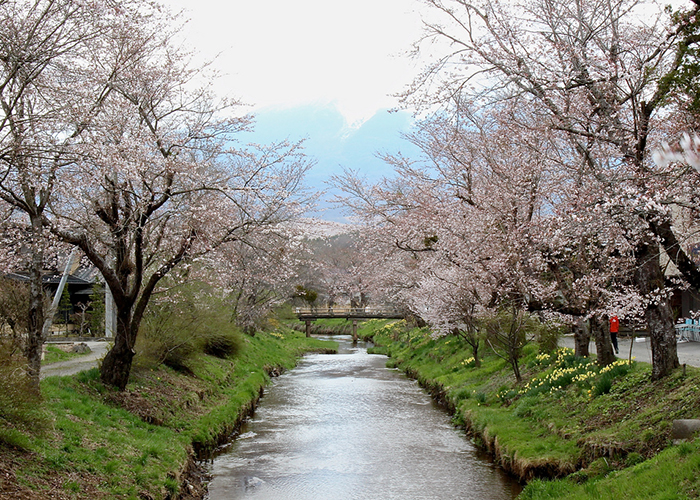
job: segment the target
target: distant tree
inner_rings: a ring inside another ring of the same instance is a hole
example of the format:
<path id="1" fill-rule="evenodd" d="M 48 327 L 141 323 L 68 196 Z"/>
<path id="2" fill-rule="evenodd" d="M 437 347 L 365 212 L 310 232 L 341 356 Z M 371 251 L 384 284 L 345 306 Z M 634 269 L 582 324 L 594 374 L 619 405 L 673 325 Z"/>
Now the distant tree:
<path id="1" fill-rule="evenodd" d="M 522 382 L 522 376 L 520 368 L 520 358 L 522 357 L 523 349 L 533 338 L 538 327 L 537 320 L 529 316 L 522 308 L 511 307 L 502 310 L 492 315 L 485 320 L 487 342 L 492 348 L 495 353 L 509 364 L 518 383 Z"/>
<path id="2" fill-rule="evenodd" d="M 105 291 L 103 286 L 98 282 L 93 283 L 89 301 L 89 323 L 88 328 L 92 336 L 97 336 L 102 337 L 105 333 Z"/>
<path id="3" fill-rule="evenodd" d="M 296 285 L 294 296 L 300 299 L 312 308 L 318 297 L 318 292 L 312 289 L 306 287 L 302 285 Z"/>
<path id="4" fill-rule="evenodd" d="M 64 331 L 67 336 L 68 333 L 71 314 L 73 311 L 70 295 L 67 287 L 64 287 L 59 301 L 57 312 L 58 320 L 57 322 L 63 325 L 65 329 Z"/>
<path id="5" fill-rule="evenodd" d="M 27 331 L 27 312 L 29 301 L 29 287 L 24 283 L 6 278 L 0 278 L 0 338 L 9 337 L 12 356 L 17 351 L 22 351 L 24 348 L 24 341 Z"/>

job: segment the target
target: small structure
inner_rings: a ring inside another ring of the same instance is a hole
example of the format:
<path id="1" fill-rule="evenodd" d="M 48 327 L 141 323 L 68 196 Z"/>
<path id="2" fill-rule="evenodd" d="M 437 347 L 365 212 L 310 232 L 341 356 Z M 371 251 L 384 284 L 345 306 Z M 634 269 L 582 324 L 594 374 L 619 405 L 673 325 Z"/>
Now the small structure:
<path id="1" fill-rule="evenodd" d="M 357 323 L 359 320 L 374 319 L 403 319 L 405 315 L 392 308 L 382 306 L 378 307 L 374 306 L 358 307 L 340 307 L 330 306 L 326 308 L 296 308 L 295 313 L 300 321 L 304 321 L 306 336 L 310 337 L 310 326 L 313 321 L 320 319 L 340 318 L 352 320 L 354 342 L 358 341 L 357 332 Z"/>

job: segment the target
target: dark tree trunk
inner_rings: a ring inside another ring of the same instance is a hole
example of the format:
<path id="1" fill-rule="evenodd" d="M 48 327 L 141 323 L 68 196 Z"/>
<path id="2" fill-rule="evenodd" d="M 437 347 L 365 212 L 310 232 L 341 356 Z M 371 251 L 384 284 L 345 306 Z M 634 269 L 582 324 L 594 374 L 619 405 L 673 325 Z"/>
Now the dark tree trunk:
<path id="1" fill-rule="evenodd" d="M 594 316 L 591 320 L 591 330 L 595 340 L 598 365 L 602 367 L 608 366 L 616 360 L 611 342 L 608 323 L 604 319 Z"/>
<path id="2" fill-rule="evenodd" d="M 28 323 L 27 340 L 25 348 L 25 355 L 27 359 L 27 374 L 38 391 L 40 379 L 41 359 L 44 341 L 43 333 L 44 313 L 44 296 L 42 278 L 43 261 L 42 240 L 42 230 L 43 226 L 40 218 L 31 217 L 32 232 L 31 251 L 30 286 L 30 298 L 28 316 Z"/>
<path id="3" fill-rule="evenodd" d="M 574 328 L 574 338 L 575 356 L 582 357 L 589 357 L 590 331 L 587 321 L 579 320 Z"/>
<path id="4" fill-rule="evenodd" d="M 133 330 L 134 326 L 131 321 L 131 307 L 127 311 L 117 310 L 117 328 L 114 345 L 106 355 L 101 365 L 100 372 L 100 378 L 103 383 L 117 388 L 118 390 L 123 391 L 128 383 L 133 359 L 135 354 L 134 347 L 134 343 L 136 336 Z"/>
<path id="5" fill-rule="evenodd" d="M 634 278 L 639 292 L 646 296 L 654 294 L 655 298 L 650 299 L 645 311 L 645 318 L 650 335 L 652 352 L 652 379 L 657 380 L 668 375 L 679 365 L 673 315 L 664 291 L 665 283 L 663 271 L 660 264 L 659 246 L 648 238 L 638 244 L 636 257 L 637 265 Z"/>
<path id="6" fill-rule="evenodd" d="M 522 383 L 522 376 L 519 367 L 519 363 L 520 353 L 516 351 L 516 352 L 511 353 L 510 357 L 511 357 L 510 363 L 512 367 L 515 378 L 517 383 Z"/>
<path id="7" fill-rule="evenodd" d="M 472 344 L 471 344 L 474 360 L 475 367 L 477 368 L 481 367 L 481 362 L 479 356 L 479 352 L 480 342 L 478 339 Z"/>

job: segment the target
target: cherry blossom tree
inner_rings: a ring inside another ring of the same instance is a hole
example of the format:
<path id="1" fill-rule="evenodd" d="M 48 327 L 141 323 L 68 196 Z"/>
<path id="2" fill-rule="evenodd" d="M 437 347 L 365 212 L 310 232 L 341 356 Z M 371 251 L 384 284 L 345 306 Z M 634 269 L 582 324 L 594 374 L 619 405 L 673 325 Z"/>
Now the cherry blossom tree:
<path id="1" fill-rule="evenodd" d="M 146 90 L 146 96 L 124 91 L 121 99 L 114 99 L 114 113 L 104 112 L 104 127 L 90 129 L 93 134 L 73 175 L 80 180 L 71 197 L 67 191 L 63 202 L 53 204 L 47 222 L 52 230 L 66 241 L 79 247 L 102 274 L 114 298 L 117 311 L 117 329 L 114 346 L 102 362 L 101 375 L 103 382 L 123 389 L 128 381 L 136 338 L 144 312 L 160 281 L 177 266 L 207 254 L 225 244 L 244 242 L 265 228 L 272 228 L 296 215 L 303 208 L 295 194 L 309 165 L 296 145 L 282 144 L 240 151 L 228 149 L 223 141 L 240 128 L 239 120 L 217 120 L 214 116 L 218 107 L 199 92 L 194 95 L 171 80 L 172 60 L 166 58 L 160 75 L 165 81 L 156 79 L 143 87 L 136 85 L 134 90 Z"/>
<path id="2" fill-rule="evenodd" d="M 537 274 L 544 264 L 532 250 L 531 241 L 546 200 L 544 193 L 550 191 L 554 178 L 547 173 L 548 160 L 541 150 L 545 145 L 536 137 L 512 142 L 514 131 L 508 123 L 519 117 L 511 107 L 488 113 L 474 113 L 465 108 L 457 117 L 441 114 L 424 121 L 410 139 L 424 151 L 426 162 L 420 164 L 398 157 L 386 159 L 393 163 L 399 175 L 376 186 L 367 185 L 350 172 L 336 180 L 336 185 L 350 195 L 341 202 L 353 208 L 374 229 L 368 232 L 384 243 L 384 269 L 390 261 L 402 271 L 390 270 L 394 275 L 403 277 L 403 282 L 383 275 L 386 282 L 398 285 L 396 293 L 417 314 L 444 333 L 456 332 L 468 340 L 478 360 L 479 338 L 475 328 L 476 315 L 505 305 L 526 308 L 533 300 Z"/>
<path id="3" fill-rule="evenodd" d="M 609 213 L 624 212 L 636 216 L 635 229 L 628 233 L 636 261 L 634 284 L 645 302 L 645 317 L 652 339 L 654 378 L 663 377 L 678 365 L 672 316 L 662 265 L 662 247 L 690 284 L 696 283 L 698 270 L 688 257 L 683 235 L 675 231 L 673 208 L 683 206 L 687 199 L 674 193 L 674 187 L 694 179 L 680 170 L 653 168 L 648 149 L 676 125 L 671 100 L 674 94 L 668 80 L 682 65 L 698 38 L 666 21 L 665 13 L 633 0 L 558 2 L 547 0 L 473 2 L 457 0 L 426 0 L 435 17 L 427 22 L 425 38 L 420 42 L 446 42 L 443 56 L 435 60 L 404 94 L 404 103 L 421 107 L 452 102 L 456 98 L 477 101 L 483 105 L 515 99 L 534 105 L 539 113 L 533 129 L 545 129 L 564 137 L 570 143 L 582 175 L 594 177 L 608 201 L 621 200 L 618 204 L 607 203 Z"/>
<path id="4" fill-rule="evenodd" d="M 131 54 L 121 54 L 107 61 L 104 49 L 109 41 L 124 35 L 127 27 L 138 17 L 131 2 L 118 3 L 94 1 L 43 0 L 23 1 L 8 0 L 0 3 L 0 164 L 0 199 L 14 210 L 7 223 L 27 227 L 24 249 L 29 252 L 30 296 L 26 350 L 29 375 L 38 387 L 44 316 L 41 272 L 44 267 L 46 239 L 43 217 L 55 193 L 57 180 L 63 175 L 63 170 L 77 159 L 74 147 L 90 123 L 101 111 L 101 106 L 111 92 L 111 83 L 130 63 Z"/>
<path id="5" fill-rule="evenodd" d="M 235 144 L 235 133 L 250 126 L 251 118 L 234 112 L 235 101 L 217 98 L 210 92 L 211 76 L 203 68 L 190 66 L 187 54 L 175 42 L 176 18 L 159 5 L 139 0 L 106 3 L 38 0 L 2 2 L 0 95 L 2 99 L 0 196 L 27 218 L 32 231 L 33 269 L 30 337 L 30 373 L 38 381 L 42 318 L 41 297 L 42 246 L 46 227 L 65 242 L 78 247 L 102 274 L 114 297 L 117 310 L 117 329 L 114 346 L 101 365 L 102 381 L 123 390 L 128 380 L 136 336 L 147 305 L 160 280 L 176 267 L 229 242 L 243 241 L 250 235 L 295 217 L 309 200 L 300 192 L 303 175 L 309 166 L 300 144 L 282 143 L 265 146 Z"/>

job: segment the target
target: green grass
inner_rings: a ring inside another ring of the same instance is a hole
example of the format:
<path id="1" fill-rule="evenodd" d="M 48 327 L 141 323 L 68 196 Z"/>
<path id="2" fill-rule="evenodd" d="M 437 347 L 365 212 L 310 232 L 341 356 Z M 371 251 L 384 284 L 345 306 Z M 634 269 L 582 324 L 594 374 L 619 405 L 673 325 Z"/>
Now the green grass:
<path id="1" fill-rule="evenodd" d="M 619 361 L 601 371 L 593 360 L 576 358 L 571 350 L 559 350 L 552 354 L 540 353 L 537 344 L 526 345 L 521 363 L 524 381 L 519 385 L 504 361 L 482 346 L 482 367 L 475 368 L 469 347 L 456 337 L 433 338 L 427 329 L 410 328 L 404 322 L 372 321 L 364 325 L 363 335 L 373 338 L 377 346 L 373 351 L 389 354 L 389 366 L 397 366 L 415 378 L 434 395 L 442 398 L 455 412 L 455 420 L 462 423 L 477 442 L 490 451 L 506 469 L 529 482 L 521 498 L 697 498 L 700 451 L 695 443 L 671 447 L 671 421 L 680 418 L 696 418 L 700 413 L 700 400 L 695 393 L 700 380 L 700 371 L 689 367 L 685 376 L 680 370 L 660 381 L 651 381 L 649 364 Z M 537 481 L 533 478 L 569 476 L 559 481 Z M 672 470 L 680 452 L 684 453 L 681 468 Z"/>
<path id="2" fill-rule="evenodd" d="M 235 357 L 223 359 L 202 354 L 194 356 L 189 363 L 190 373 L 186 375 L 164 365 L 154 368 L 136 368 L 125 391 L 120 393 L 99 383 L 99 370 L 94 369 L 72 377 L 50 377 L 42 381 L 43 410 L 50 424 L 41 429 L 17 429 L 0 422 L 0 462 L 12 462 L 17 482 L 38 498 L 48 497 L 49 489 L 68 498 L 113 498 L 117 499 L 162 498 L 179 493 L 181 473 L 192 458 L 192 447 L 204 452 L 212 449 L 239 423 L 270 379 L 268 372 L 292 368 L 303 352 L 336 350 L 338 344 L 307 338 L 301 333 L 279 329 L 271 332 L 258 332 L 255 337 L 244 337 L 243 346 Z"/>
<path id="3" fill-rule="evenodd" d="M 519 497 L 524 500 L 562 499 L 583 500 L 594 498 L 674 500 L 692 499 L 697 498 L 700 489 L 700 444 L 697 440 L 693 442 L 686 442 L 676 446 L 672 446 L 650 459 L 621 471 L 611 471 L 607 476 L 580 484 L 571 480 L 545 481 L 538 480 L 530 483 Z"/>
<path id="4" fill-rule="evenodd" d="M 46 344 L 46 351 L 44 359 L 41 361 L 44 365 L 68 360 L 85 355 L 81 354 L 72 352 L 67 352 L 55 346 L 50 344 Z"/>

